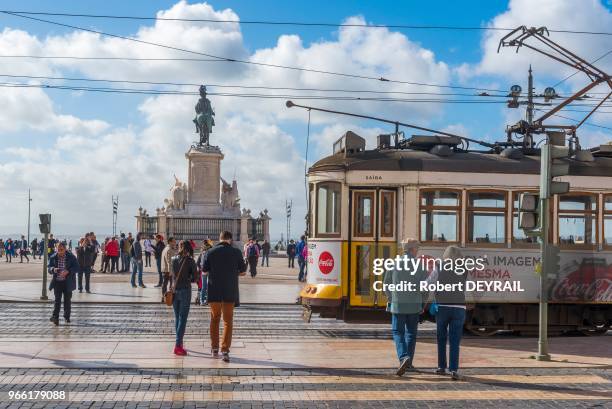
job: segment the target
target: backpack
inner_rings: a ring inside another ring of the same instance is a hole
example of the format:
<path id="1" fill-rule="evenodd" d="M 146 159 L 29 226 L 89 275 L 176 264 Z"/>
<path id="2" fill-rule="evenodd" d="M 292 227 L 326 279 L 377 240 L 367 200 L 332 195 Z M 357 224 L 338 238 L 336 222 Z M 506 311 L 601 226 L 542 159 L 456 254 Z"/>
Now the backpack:
<path id="1" fill-rule="evenodd" d="M 305 244 L 301 252 L 301 257 L 304 259 L 306 259 L 308 254 L 308 250 L 306 245 Z"/>
<path id="2" fill-rule="evenodd" d="M 247 251 L 247 256 L 250 257 L 255 257 L 257 256 L 257 252 L 256 245 L 254 244 L 252 244 L 248 246 Z"/>

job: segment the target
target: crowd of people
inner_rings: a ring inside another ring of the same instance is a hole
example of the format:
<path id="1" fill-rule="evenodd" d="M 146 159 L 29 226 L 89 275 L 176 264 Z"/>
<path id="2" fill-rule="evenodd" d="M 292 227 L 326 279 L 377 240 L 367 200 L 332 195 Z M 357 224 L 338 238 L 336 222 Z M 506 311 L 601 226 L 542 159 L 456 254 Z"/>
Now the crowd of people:
<path id="1" fill-rule="evenodd" d="M 151 266 L 154 258 L 159 280 L 155 286 L 160 289 L 161 301 L 167 303 L 170 295 L 175 317 L 176 340 L 173 354 L 180 355 L 188 354 L 183 341 L 192 300 L 192 283 L 197 285 L 196 304 L 208 305 L 211 311 L 210 332 L 212 349 L 211 354 L 228 362 L 232 336 L 233 311 L 240 303 L 238 277 L 246 275 L 247 265 L 252 278 L 256 277 L 260 258 L 262 267 L 268 267 L 271 248 L 269 241 L 265 239 L 261 244 L 254 236 L 240 249 L 236 248 L 230 231 L 221 232 L 218 243 L 208 239 L 202 241 L 197 259 L 195 257 L 196 243 L 192 240 L 177 241 L 172 236 L 165 241 L 162 235 L 148 236 L 121 233 L 119 237 L 106 237 L 100 245 L 94 232 L 86 233 L 72 252 L 65 243 L 50 238 L 48 270 L 52 277 L 49 287 L 55 295 L 54 309 L 50 321 L 59 326 L 60 311 L 63 303 L 65 322 L 70 323 L 72 291 L 91 293 L 91 276 L 99 253 L 101 257 L 100 273 L 130 272 L 130 283 L 132 287 L 146 288 L 143 279 L 143 268 Z M 295 246 L 301 277 L 306 275 L 303 271 L 305 253 L 297 253 L 299 247 L 305 248 L 305 237 Z M 223 335 L 219 338 L 219 327 L 223 319 Z"/>
<path id="2" fill-rule="evenodd" d="M 28 243 L 28 241 L 23 234 L 19 240 L 13 240 L 11 237 L 5 240 L 0 237 L 0 260 L 5 259 L 6 263 L 10 263 L 19 256 L 20 262 L 22 264 L 25 257 L 27 264 L 30 260 L 30 255 L 34 261 L 38 258 L 42 258 L 45 250 L 44 242 L 35 238 Z M 52 233 L 48 240 L 48 245 L 46 249 L 49 254 L 54 253 L 56 245 L 59 241 L 54 238 Z M 72 240 L 63 240 L 62 242 L 71 252 L 72 248 Z"/>

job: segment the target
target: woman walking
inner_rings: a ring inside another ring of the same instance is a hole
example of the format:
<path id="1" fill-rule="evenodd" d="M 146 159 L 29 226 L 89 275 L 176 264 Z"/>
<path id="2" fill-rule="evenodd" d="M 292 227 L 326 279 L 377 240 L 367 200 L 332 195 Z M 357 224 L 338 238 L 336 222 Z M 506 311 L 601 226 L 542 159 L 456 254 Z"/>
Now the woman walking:
<path id="1" fill-rule="evenodd" d="M 451 291 L 435 291 L 435 298 L 438 308 L 436 315 L 438 359 L 438 366 L 436 373 L 442 375 L 446 373 L 447 365 L 447 340 L 449 345 L 448 362 L 448 368 L 453 380 L 460 379 L 458 374 L 460 345 L 466 313 L 465 300 L 465 284 L 467 272 L 460 274 L 451 269 L 435 269 L 426 281 L 434 283 L 437 281 L 441 284 L 462 284 L 459 286 L 448 286 L 448 288 L 461 288 L 461 290 Z M 450 246 L 446 248 L 442 257 L 444 261 L 449 260 L 455 260 L 461 258 L 462 254 L 460 250 L 457 246 Z"/>
<path id="2" fill-rule="evenodd" d="M 184 240 L 179 243 L 179 254 L 172 259 L 172 283 L 170 291 L 173 291 L 173 306 L 175 317 L 176 343 L 175 341 L 174 355 L 187 356 L 187 352 L 184 348 L 183 340 L 190 308 L 191 294 L 191 283 L 195 282 L 197 278 L 197 267 L 193 257 L 193 249 L 189 241 Z"/>

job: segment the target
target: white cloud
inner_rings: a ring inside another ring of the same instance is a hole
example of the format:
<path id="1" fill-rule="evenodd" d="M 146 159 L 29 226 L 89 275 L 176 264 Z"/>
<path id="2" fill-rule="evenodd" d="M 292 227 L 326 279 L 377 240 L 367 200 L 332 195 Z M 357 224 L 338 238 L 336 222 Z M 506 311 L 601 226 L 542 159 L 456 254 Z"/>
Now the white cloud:
<path id="1" fill-rule="evenodd" d="M 0 165 L 0 187 L 6 188 L 0 201 L 5 219 L 24 210 L 11 199 L 26 185 L 35 188 L 60 223 L 86 226 L 91 223 L 107 226 L 105 219 L 112 193 L 120 196 L 120 224 L 133 226 L 133 215 L 140 203 L 152 213 L 155 207 L 161 206 L 171 184 L 173 172 L 184 179 L 186 175 L 185 151 L 196 138 L 192 121 L 197 96 L 152 96 L 133 108 L 144 117 L 144 126 L 110 124 L 101 120 L 86 120 L 63 113 L 44 91 L 37 89 L 11 89 L 0 95 L 0 105 L 9 107 L 0 112 L 0 132 L 30 130 L 56 134 L 55 143 L 43 153 L 36 147 L 11 151 L 15 159 Z M 337 37 L 306 44 L 297 35 L 281 35 L 273 47 L 248 52 L 238 24 L 158 21 L 153 24 L 141 26 L 134 35 L 137 39 L 223 56 L 269 64 L 310 67 L 314 69 L 421 82 L 448 84 L 450 73 L 448 66 L 436 58 L 433 52 L 418 45 L 402 34 L 383 28 L 344 27 L 338 31 Z M 285 109 L 283 98 L 266 100 L 211 96 L 217 123 L 211 141 L 221 146 L 226 156 L 222 164 L 223 177 L 231 180 L 235 169 L 243 205 L 257 211 L 268 207 L 273 218 L 272 230 L 277 234 L 284 230 L 284 199 L 293 197 L 296 229 L 300 229 L 305 208 L 303 186 L 303 149 L 283 127 L 287 120 L 305 122 L 304 111 Z M 396 84 L 249 65 L 218 62 L 85 60 L 14 60 L 7 71 L 32 75 L 78 76 L 101 79 L 111 78 L 143 81 L 274 86 L 306 88 L 361 89 L 412 92 L 423 88 L 405 84 Z M 167 58 L 172 57 L 207 58 L 115 38 L 103 37 L 92 33 L 76 32 L 39 38 L 24 31 L 6 29 L 0 33 L 0 54 L 61 55 L 91 57 Z M 364 100 L 355 102 L 342 101 L 342 109 L 423 123 L 441 113 L 438 105 L 402 103 L 390 104 Z M 326 127 L 312 138 L 311 162 L 331 152 L 331 143 L 350 128 L 370 140 L 383 129 L 351 126 L 351 122 L 331 115 L 313 114 L 313 124 L 322 124 Z M 237 14 L 230 9 L 216 10 L 206 3 L 192 4 L 182 1 L 158 13 L 159 17 L 238 20 Z M 317 100 L 302 103 L 337 109 L 340 102 Z M 364 23 L 363 17 L 350 17 L 346 23 Z M 278 93 L 298 95 L 304 91 L 272 91 Z M 221 89 L 226 92 L 240 92 L 235 89 Z M 196 92 L 196 86 L 184 88 Z M 147 85 L 132 85 L 143 89 Z"/>
<path id="2" fill-rule="evenodd" d="M 96 134 L 107 129 L 110 124 L 100 120 L 86 120 L 78 118 L 72 115 L 60 114 L 56 112 L 53 102 L 43 90 L 36 88 L 3 88 L 0 94 L 0 115 L 0 132 L 12 132 L 25 129 L 29 130 L 59 132 L 81 132 L 89 134 Z"/>

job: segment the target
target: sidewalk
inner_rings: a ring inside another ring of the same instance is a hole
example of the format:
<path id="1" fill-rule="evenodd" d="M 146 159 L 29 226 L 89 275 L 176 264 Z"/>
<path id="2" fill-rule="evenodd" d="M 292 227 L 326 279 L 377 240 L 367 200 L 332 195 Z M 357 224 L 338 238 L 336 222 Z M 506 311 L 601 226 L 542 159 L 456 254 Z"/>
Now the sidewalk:
<path id="1" fill-rule="evenodd" d="M 211 357 L 209 339 L 188 337 L 184 342 L 189 353 L 187 357 L 172 356 L 173 340 L 168 337 L 163 340 L 147 340 L 125 337 L 119 340 L 102 340 L 84 336 L 74 340 L 70 335 L 54 338 L 54 329 L 50 327 L 48 339 L 16 338 L 0 337 L 0 367 L 39 368 L 238 368 L 396 368 L 397 360 L 393 343 L 388 340 L 338 340 L 254 339 L 244 338 L 234 340 L 232 347 L 232 361 L 229 365 Z M 483 339 L 474 338 L 464 339 L 461 348 L 461 368 L 497 368 L 612 367 L 612 353 L 609 336 L 573 338 L 569 337 L 550 338 L 550 349 L 552 358 L 550 362 L 537 361 L 531 357 L 537 352 L 537 343 L 535 338 L 516 338 L 506 339 L 495 337 Z M 415 368 L 435 368 L 437 360 L 435 339 L 426 339 L 417 343 Z"/>

